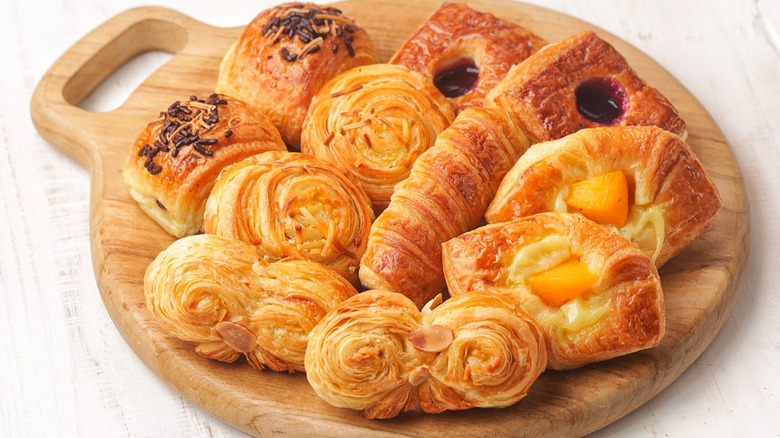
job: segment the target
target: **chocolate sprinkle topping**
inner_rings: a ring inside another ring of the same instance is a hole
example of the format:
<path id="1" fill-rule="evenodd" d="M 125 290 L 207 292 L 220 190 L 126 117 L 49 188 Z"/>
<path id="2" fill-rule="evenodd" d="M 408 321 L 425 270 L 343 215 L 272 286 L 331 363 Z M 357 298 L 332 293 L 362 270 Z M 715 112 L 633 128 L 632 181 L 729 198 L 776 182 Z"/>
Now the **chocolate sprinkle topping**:
<path id="1" fill-rule="evenodd" d="M 344 16 L 341 10 L 331 7 L 311 7 L 301 4 L 290 4 L 278 7 L 271 13 L 271 17 L 263 28 L 262 35 L 273 38 L 273 44 L 279 44 L 284 36 L 292 43 L 296 38 L 305 46 L 297 53 L 291 53 L 289 47 L 282 47 L 280 51 L 282 58 L 288 62 L 294 62 L 310 54 L 319 52 L 328 39 L 332 40 L 331 49 L 334 54 L 338 53 L 340 42 L 346 46 L 349 54 L 354 58 L 355 52 L 353 47 L 355 28 L 352 20 Z"/>

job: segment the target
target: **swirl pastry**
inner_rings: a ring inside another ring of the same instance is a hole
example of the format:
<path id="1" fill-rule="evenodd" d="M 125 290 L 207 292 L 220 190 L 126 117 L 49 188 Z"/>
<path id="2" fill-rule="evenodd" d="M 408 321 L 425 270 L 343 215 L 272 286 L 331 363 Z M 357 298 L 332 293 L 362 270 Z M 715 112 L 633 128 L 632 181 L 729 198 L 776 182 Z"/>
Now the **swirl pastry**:
<path id="1" fill-rule="evenodd" d="M 443 266 L 450 292 L 454 296 L 479 292 L 490 292 L 513 297 L 524 311 L 539 324 L 544 332 L 549 358 L 548 367 L 552 369 L 571 369 L 590 363 L 608 359 L 658 345 L 665 331 L 665 304 L 657 269 L 649 257 L 633 244 L 605 227 L 578 215 L 566 213 L 542 213 L 509 222 L 487 225 L 450 240 L 443 245 Z"/>
<path id="2" fill-rule="evenodd" d="M 470 106 L 481 106 L 486 93 L 498 84 L 511 67 L 542 48 L 546 43 L 543 39 L 516 24 L 500 19 L 489 13 L 480 12 L 460 3 L 444 3 L 426 19 L 391 58 L 389 63 L 404 65 L 430 78 L 439 90 L 449 99 L 457 113 Z"/>
<path id="3" fill-rule="evenodd" d="M 591 31 L 583 31 L 555 44 L 549 45 L 512 68 L 501 82 L 489 92 L 485 99 L 486 105 L 496 105 L 509 111 L 514 115 L 534 143 L 560 138 L 584 128 L 620 125 L 654 125 L 686 138 L 686 124 L 668 99 L 638 76 L 625 59 L 615 48 Z"/>
<path id="4" fill-rule="evenodd" d="M 483 214 L 505 174 L 530 144 L 524 134 L 501 110 L 471 107 L 460 113 L 452 125 L 439 135 L 434 146 L 426 152 L 416 161 L 408 178 L 397 185 L 389 206 L 377 219 L 371 229 L 368 246 L 360 264 L 360 278 L 362 283 L 370 288 L 391 290 L 402 293 L 421 306 L 444 288 L 444 277 L 441 265 L 441 244 L 446 241 L 479 225 Z"/>
<path id="5" fill-rule="evenodd" d="M 176 237 L 190 235 L 202 230 L 202 218 L 206 199 L 220 171 L 226 166 L 249 156 L 269 150 L 286 150 L 279 133 L 268 118 L 243 102 L 227 96 L 213 94 L 207 99 L 200 99 L 195 96 L 186 101 L 176 101 L 143 131 L 136 140 L 124 165 L 123 174 L 124 181 L 132 197 L 143 211 L 169 233 Z"/>
<path id="6" fill-rule="evenodd" d="M 276 371 L 304 371 L 304 357 L 310 331 L 319 320 L 339 303 L 357 293 L 351 284 L 335 272 L 314 262 L 300 260 L 266 263 L 260 259 L 252 246 L 243 242 L 207 234 L 181 238 L 161 252 L 148 267 L 144 279 L 144 289 L 147 307 L 170 334 L 182 340 L 196 343 L 196 352 L 205 357 L 224 362 L 233 362 L 243 354 L 251 366 L 260 370 L 267 366 Z"/>
<path id="7" fill-rule="evenodd" d="M 561 139 L 532 146 L 507 174 L 484 216 L 489 223 L 503 222 L 542 212 L 577 212 L 612 228 L 626 238 L 634 242 L 660 266 L 684 249 L 706 229 L 723 204 L 717 190 L 704 168 L 686 143 L 675 135 L 654 126 L 587 128 Z"/>
<path id="8" fill-rule="evenodd" d="M 305 154 L 286 152 L 270 152 L 250 157 L 225 169 L 218 179 L 207 201 L 204 219 L 206 232 L 251 243 L 267 260 L 277 260 L 289 257 L 311 260 L 332 268 L 356 285 L 358 281 L 357 267 L 366 246 L 369 230 L 374 217 L 369 198 L 359 185 L 332 165 Z"/>
<path id="9" fill-rule="evenodd" d="M 366 31 L 338 9 L 309 3 L 286 3 L 261 12 L 247 27 L 242 34 L 224 56 L 220 65 L 216 88 L 218 92 L 237 97 L 257 107 L 271 118 L 286 143 L 294 149 L 299 149 L 301 126 L 312 98 L 327 81 L 341 72 L 357 66 L 376 63 L 376 55 L 373 43 Z"/>
<path id="10" fill-rule="evenodd" d="M 521 311 L 515 310 L 511 301 L 491 293 L 471 293 L 450 299 L 431 311 L 420 312 L 409 299 L 397 293 L 379 290 L 369 290 L 346 300 L 324 318 L 311 332 L 305 360 L 308 380 L 317 394 L 331 405 L 359 410 L 366 418 L 393 418 L 402 412 L 418 409 L 430 413 L 479 407 L 507 407 L 523 398 L 546 366 L 547 359 L 543 336 L 538 326 Z"/>
<path id="11" fill-rule="evenodd" d="M 302 151 L 332 162 L 358 179 L 370 197 L 377 213 L 386 207 L 396 184 L 406 178 L 414 161 L 433 144 L 436 136 L 448 126 L 454 118 L 452 107 L 443 95 L 422 76 L 404 67 L 385 64 L 358 67 L 342 73 L 324 85 L 312 102 L 304 123 L 302 135 Z"/>

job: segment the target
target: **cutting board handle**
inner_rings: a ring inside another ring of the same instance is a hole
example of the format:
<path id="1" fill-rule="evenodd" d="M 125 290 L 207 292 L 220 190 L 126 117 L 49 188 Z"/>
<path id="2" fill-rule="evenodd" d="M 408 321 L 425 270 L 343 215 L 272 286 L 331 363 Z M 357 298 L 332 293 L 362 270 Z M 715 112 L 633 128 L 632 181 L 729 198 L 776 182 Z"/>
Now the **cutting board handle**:
<path id="1" fill-rule="evenodd" d="M 105 113 L 90 112 L 77 106 L 106 78 L 136 56 L 152 50 L 160 50 L 176 54 L 184 48 L 199 28 L 205 25 L 173 10 L 161 7 L 141 7 L 122 12 L 96 28 L 75 44 L 56 61 L 37 85 L 31 101 L 31 116 L 36 129 L 48 142 L 78 161 L 88 169 L 92 169 L 99 157 L 97 137 L 112 126 L 106 126 L 112 112 L 121 111 L 121 107 Z"/>

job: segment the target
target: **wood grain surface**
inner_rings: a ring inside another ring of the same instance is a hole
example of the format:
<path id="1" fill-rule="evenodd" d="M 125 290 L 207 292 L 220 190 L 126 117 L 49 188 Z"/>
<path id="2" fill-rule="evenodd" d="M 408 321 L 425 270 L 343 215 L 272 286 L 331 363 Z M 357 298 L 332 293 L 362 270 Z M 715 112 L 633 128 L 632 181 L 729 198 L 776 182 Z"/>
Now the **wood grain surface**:
<path id="1" fill-rule="evenodd" d="M 722 132 L 697 100 L 662 67 L 633 47 L 599 29 L 564 14 L 521 3 L 473 1 L 472 6 L 520 24 L 553 42 L 587 27 L 594 30 L 624 54 L 634 68 L 673 102 L 689 125 L 688 142 L 704 164 L 724 198 L 724 207 L 709 230 L 685 251 L 661 269 L 667 307 L 667 333 L 660 347 L 568 372 L 545 372 L 524 401 L 503 410 L 478 409 L 433 415 L 409 414 L 387 421 L 365 421 L 356 412 L 331 407 L 316 397 L 303 376 L 254 371 L 244 363 L 228 365 L 198 357 L 191 345 L 165 335 L 145 307 L 142 286 L 143 271 L 151 260 L 174 240 L 139 210 L 125 189 L 120 172 L 129 147 L 142 128 L 173 101 L 212 92 L 220 59 L 242 28 L 218 28 L 193 20 L 177 11 L 147 6 L 122 13 L 85 36 L 55 63 L 36 88 L 31 107 L 35 127 L 46 140 L 84 165 L 91 174 L 91 234 L 93 265 L 105 307 L 126 340 L 152 370 L 185 397 L 240 430 L 259 436 L 362 436 L 371 435 L 444 436 L 482 435 L 487 436 L 580 436 L 596 430 L 635 410 L 676 379 L 706 348 L 723 325 L 737 299 L 745 270 L 749 243 L 749 213 L 740 171 Z M 336 4 L 369 30 L 383 62 L 440 2 L 434 1 L 384 0 L 375 2 L 349 1 Z M 162 50 L 176 54 L 141 85 L 119 109 L 103 113 L 90 113 L 77 106 L 106 76 L 133 57 L 148 50 Z"/>

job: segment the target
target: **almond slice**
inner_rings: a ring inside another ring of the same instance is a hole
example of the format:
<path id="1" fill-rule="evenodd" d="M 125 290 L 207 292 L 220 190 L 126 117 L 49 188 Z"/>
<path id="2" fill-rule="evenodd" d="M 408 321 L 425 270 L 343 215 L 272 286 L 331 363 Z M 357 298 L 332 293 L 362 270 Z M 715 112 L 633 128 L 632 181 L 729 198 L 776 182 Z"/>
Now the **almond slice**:
<path id="1" fill-rule="evenodd" d="M 251 351 L 256 346 L 257 337 L 247 328 L 237 323 L 226 321 L 222 321 L 217 324 L 215 328 L 218 335 L 227 345 L 236 350 L 243 353 Z"/>
<path id="2" fill-rule="evenodd" d="M 411 385 L 416 386 L 421 384 L 431 376 L 429 369 L 426 365 L 417 368 L 413 370 L 409 373 L 408 381 Z"/>
<path id="3" fill-rule="evenodd" d="M 451 343 L 454 337 L 453 331 L 450 328 L 439 325 L 430 325 L 413 331 L 409 336 L 409 340 L 416 349 L 428 352 L 440 352 L 447 348 Z"/>

